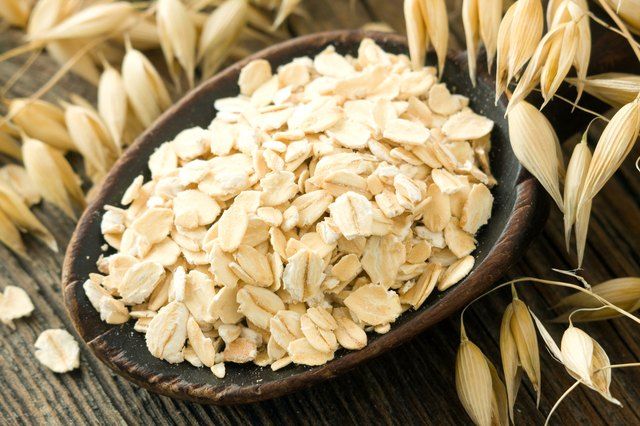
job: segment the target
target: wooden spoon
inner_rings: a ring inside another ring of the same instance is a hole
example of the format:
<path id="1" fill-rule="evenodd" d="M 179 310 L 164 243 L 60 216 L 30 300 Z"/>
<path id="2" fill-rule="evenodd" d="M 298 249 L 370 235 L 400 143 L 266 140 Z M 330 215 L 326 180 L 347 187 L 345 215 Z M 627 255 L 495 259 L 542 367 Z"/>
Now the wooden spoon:
<path id="1" fill-rule="evenodd" d="M 207 127 L 214 114 L 213 101 L 218 98 L 238 95 L 237 79 L 241 68 L 252 59 L 263 58 L 269 61 L 274 69 L 299 56 L 313 56 L 332 44 L 341 53 L 356 54 L 360 41 L 365 37 L 373 38 L 384 50 L 396 53 L 407 53 L 406 38 L 395 34 L 354 31 L 333 31 L 292 39 L 264 50 L 226 69 L 191 92 L 165 113 L 129 148 L 112 169 L 94 200 L 81 217 L 67 249 L 62 278 L 66 306 L 79 334 L 98 357 L 118 374 L 154 392 L 173 397 L 203 403 L 228 404 L 250 402 L 275 397 L 335 376 L 400 344 L 452 314 L 486 290 L 523 254 L 526 246 L 542 228 L 548 209 L 547 199 L 537 182 L 523 169 L 513 154 L 507 139 L 507 124 L 504 118 L 505 102 L 494 105 L 494 80 L 481 70 L 475 89 L 470 84 L 464 54 L 448 57 L 443 80 L 455 92 L 469 96 L 471 108 L 495 121 L 492 141 L 491 160 L 493 171 L 499 183 L 493 190 L 495 201 L 492 219 L 478 234 L 478 247 L 474 254 L 476 261 L 474 269 L 462 282 L 442 293 L 432 295 L 420 309 L 407 311 L 391 326 L 391 331 L 383 335 L 369 334 L 369 345 L 359 351 L 339 351 L 333 361 L 318 367 L 290 366 L 275 372 L 268 368 L 226 363 L 226 377 L 217 380 L 207 368 L 196 368 L 186 363 L 173 365 L 153 357 L 146 348 L 144 335 L 133 330 L 133 321 L 117 326 L 103 323 L 85 295 L 82 286 L 90 272 L 96 272 L 96 259 L 104 253 L 100 248 L 104 243 L 99 229 L 104 204 L 117 205 L 128 185 L 139 173 L 149 178 L 147 162 L 154 149 L 184 129 L 195 126 Z"/>

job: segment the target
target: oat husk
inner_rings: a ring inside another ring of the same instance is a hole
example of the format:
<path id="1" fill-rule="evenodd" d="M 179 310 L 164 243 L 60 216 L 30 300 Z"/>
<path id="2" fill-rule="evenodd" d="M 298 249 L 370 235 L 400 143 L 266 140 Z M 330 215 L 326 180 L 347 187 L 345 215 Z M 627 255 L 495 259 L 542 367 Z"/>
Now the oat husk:
<path id="1" fill-rule="evenodd" d="M 633 101 L 640 93 L 640 75 L 621 73 L 604 73 L 590 76 L 583 80 L 576 78 L 568 78 L 567 81 L 574 85 L 582 84 L 586 92 L 592 95 L 614 107 L 619 108 Z"/>
<path id="2" fill-rule="evenodd" d="M 640 278 L 634 277 L 625 277 L 605 281 L 601 283 L 591 287 L 591 291 L 605 299 L 609 302 L 631 313 L 640 309 Z M 567 321 L 570 314 L 573 321 L 578 322 L 596 321 L 619 317 L 620 315 L 617 311 L 607 308 L 592 310 L 579 311 L 572 314 L 576 309 L 587 308 L 600 308 L 602 304 L 589 295 L 584 293 L 578 293 L 564 298 L 558 303 L 558 307 L 566 309 L 566 311 L 557 317 L 555 321 Z"/>
<path id="3" fill-rule="evenodd" d="M 21 160 L 22 158 L 21 149 L 20 145 L 13 136 L 3 131 L 0 131 L 0 154 L 4 154 L 17 160 Z"/>
<path id="4" fill-rule="evenodd" d="M 423 18 L 426 28 L 426 36 L 434 48 L 438 59 L 438 75 L 442 75 L 447 54 L 449 34 L 448 17 L 445 0 L 427 0 L 420 3 Z"/>
<path id="5" fill-rule="evenodd" d="M 298 6 L 302 0 L 282 0 L 279 5 L 277 14 L 274 20 L 272 28 L 275 29 L 279 28 L 291 13 L 293 13 Z"/>
<path id="6" fill-rule="evenodd" d="M 564 210 L 562 196 L 560 190 L 560 174 L 564 168 L 557 136 L 553 128 L 547 119 L 537 108 L 525 101 L 519 101 L 508 114 L 510 142 L 515 155 L 523 166 L 537 178 L 561 210 Z"/>
<path id="7" fill-rule="evenodd" d="M 190 88 L 194 86 L 194 81 L 196 46 L 196 42 L 197 32 L 188 9 L 180 0 L 160 0 L 157 4 L 156 21 L 160 43 L 169 71 L 174 82 L 179 82 L 179 71 L 181 67 L 187 78 L 188 83 Z"/>
<path id="8" fill-rule="evenodd" d="M 412 66 L 415 70 L 422 68 L 424 64 L 428 40 L 428 36 L 422 15 L 420 4 L 420 0 L 404 0 L 404 14 L 410 55 Z"/>
<path id="9" fill-rule="evenodd" d="M 64 111 L 59 107 L 46 101 L 17 98 L 13 99 L 9 102 L 9 113 L 14 123 L 28 136 L 42 141 L 62 151 L 77 150 L 69 134 L 65 124 Z"/>
<path id="10" fill-rule="evenodd" d="M 585 132 L 582 137 L 581 141 L 575 146 L 568 165 L 564 187 L 564 225 L 566 249 L 569 250 L 571 231 L 576 220 L 576 215 L 579 199 L 591 159 L 592 155 L 587 143 L 587 133 Z"/>
<path id="11" fill-rule="evenodd" d="M 30 138 L 24 138 L 22 147 L 25 167 L 29 176 L 38 189 L 43 198 L 60 208 L 66 215 L 73 219 L 77 218 L 74 208 L 74 204 L 81 208 L 85 206 L 83 193 L 80 187 L 80 180 L 62 154 L 58 151 L 37 140 Z"/>
<path id="12" fill-rule="evenodd" d="M 122 77 L 118 71 L 107 64 L 99 80 L 98 88 L 97 107 L 100 115 L 118 151 L 122 149 L 124 132 L 127 121 L 128 104 L 125 86 Z"/>

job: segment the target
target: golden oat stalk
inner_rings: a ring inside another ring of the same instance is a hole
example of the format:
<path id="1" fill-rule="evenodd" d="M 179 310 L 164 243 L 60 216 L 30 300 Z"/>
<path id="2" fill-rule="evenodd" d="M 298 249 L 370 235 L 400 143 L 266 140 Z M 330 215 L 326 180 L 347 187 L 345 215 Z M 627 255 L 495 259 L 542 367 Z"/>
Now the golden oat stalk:
<path id="1" fill-rule="evenodd" d="M 180 0 L 159 0 L 156 16 L 157 25 L 157 29 L 160 39 L 160 44 L 171 76 L 176 86 L 179 86 L 179 70 L 181 67 L 187 78 L 188 83 L 190 88 L 194 86 L 194 81 L 196 46 L 197 36 L 196 29 L 188 9 L 184 6 Z"/>
<path id="2" fill-rule="evenodd" d="M 85 208 L 84 196 L 80 187 L 80 180 L 64 157 L 61 152 L 37 140 L 28 137 L 23 139 L 23 155 L 25 167 L 29 176 L 39 190 L 43 198 L 60 208 L 69 218 L 76 219 L 74 204 L 81 208 Z"/>
<path id="3" fill-rule="evenodd" d="M 632 102 L 640 93 L 640 75 L 612 72 L 614 73 L 606 73 L 590 76 L 582 80 L 578 78 L 568 78 L 567 81 L 575 86 L 582 84 L 586 92 L 605 102 L 614 107 L 619 108 L 628 103 Z"/>
<path id="4" fill-rule="evenodd" d="M 564 165 L 560 146 L 557 135 L 548 120 L 537 108 L 525 101 L 521 101 L 514 105 L 507 116 L 509 128 L 510 143 L 514 153 L 520 162 L 530 173 L 536 177 L 557 204 L 561 211 L 564 211 L 562 196 L 560 190 L 560 176 L 564 174 Z"/>
<path id="5" fill-rule="evenodd" d="M 609 302 L 628 312 L 634 312 L 640 309 L 640 278 L 636 277 L 625 277 L 605 281 L 592 287 L 591 291 L 605 299 Z M 568 321 L 569 315 L 571 315 L 572 320 L 576 322 L 599 321 L 619 317 L 620 313 L 611 309 L 606 307 L 602 309 L 594 310 L 586 310 L 589 309 L 600 308 L 604 305 L 585 293 L 576 293 L 562 299 L 556 306 L 568 309 L 557 317 L 555 321 Z M 581 311 L 573 312 L 578 309 L 585 309 Z"/>

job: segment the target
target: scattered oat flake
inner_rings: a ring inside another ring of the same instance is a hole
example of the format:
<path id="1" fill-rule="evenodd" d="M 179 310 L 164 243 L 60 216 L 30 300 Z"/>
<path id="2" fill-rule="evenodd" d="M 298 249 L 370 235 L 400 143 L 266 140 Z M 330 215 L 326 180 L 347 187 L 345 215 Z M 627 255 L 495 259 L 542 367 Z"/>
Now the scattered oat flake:
<path id="1" fill-rule="evenodd" d="M 28 294 L 22 288 L 14 286 L 6 286 L 3 293 L 0 293 L 0 321 L 3 323 L 8 325 L 12 328 L 14 327 L 13 320 L 28 316 L 33 312 L 34 307 Z"/>
<path id="2" fill-rule="evenodd" d="M 63 329 L 49 329 L 40 334 L 34 345 L 36 349 L 35 354 L 36 358 L 44 365 L 56 373 L 64 373 L 75 369 L 79 367 L 79 359 L 80 351 L 78 343 L 70 333 Z"/>

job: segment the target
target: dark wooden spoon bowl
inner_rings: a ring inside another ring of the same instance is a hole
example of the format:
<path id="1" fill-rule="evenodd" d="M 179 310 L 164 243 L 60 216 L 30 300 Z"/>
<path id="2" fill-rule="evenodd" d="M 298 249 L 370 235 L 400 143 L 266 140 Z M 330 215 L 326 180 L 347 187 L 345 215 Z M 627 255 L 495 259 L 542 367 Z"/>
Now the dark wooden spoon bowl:
<path id="1" fill-rule="evenodd" d="M 213 102 L 217 98 L 236 95 L 238 91 L 237 80 L 241 68 L 252 59 L 265 58 L 274 68 L 300 56 L 313 56 L 332 43 L 339 52 L 355 54 L 360 41 L 365 37 L 371 37 L 386 50 L 395 53 L 407 53 L 406 38 L 394 34 L 353 31 L 333 31 L 293 39 L 264 50 L 226 69 L 197 88 L 170 109 L 127 150 L 110 172 L 98 194 L 82 216 L 67 249 L 62 278 L 66 306 L 78 333 L 96 355 L 115 372 L 131 381 L 156 393 L 201 403 L 227 404 L 244 403 L 276 397 L 340 374 L 397 346 L 457 311 L 492 285 L 521 256 L 530 241 L 542 227 L 549 208 L 546 197 L 538 184 L 519 164 L 509 145 L 504 102 L 494 106 L 493 79 L 489 76 L 480 74 L 476 88 L 470 85 L 464 54 L 449 57 L 443 79 L 453 91 L 469 96 L 473 109 L 495 121 L 491 161 L 494 173 L 500 184 L 493 189 L 495 200 L 493 216 L 477 237 L 476 264 L 473 270 L 462 282 L 442 293 L 432 295 L 420 309 L 403 314 L 386 335 L 369 335 L 369 345 L 359 351 L 339 351 L 333 361 L 318 367 L 292 366 L 274 372 L 269 368 L 227 363 L 227 373 L 225 379 L 216 379 L 208 369 L 198 369 L 186 363 L 173 365 L 151 356 L 146 347 L 144 335 L 134 331 L 132 322 L 117 326 L 103 323 L 85 295 L 82 286 L 89 273 L 96 271 L 95 262 L 102 253 L 101 247 L 104 243 L 99 229 L 104 204 L 118 205 L 124 191 L 135 176 L 142 173 L 148 178 L 147 160 L 157 146 L 173 138 L 181 130 L 195 126 L 207 126 L 214 115 Z"/>

